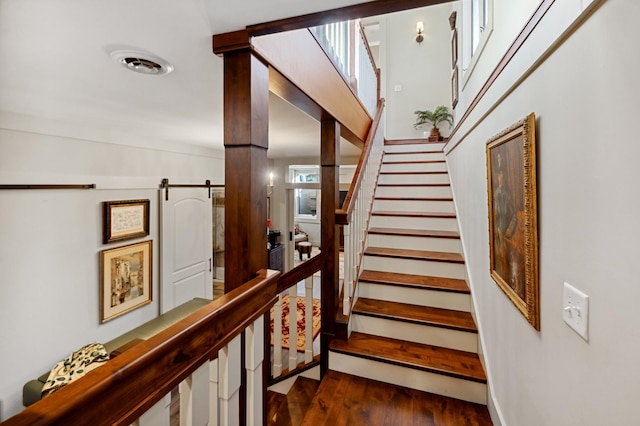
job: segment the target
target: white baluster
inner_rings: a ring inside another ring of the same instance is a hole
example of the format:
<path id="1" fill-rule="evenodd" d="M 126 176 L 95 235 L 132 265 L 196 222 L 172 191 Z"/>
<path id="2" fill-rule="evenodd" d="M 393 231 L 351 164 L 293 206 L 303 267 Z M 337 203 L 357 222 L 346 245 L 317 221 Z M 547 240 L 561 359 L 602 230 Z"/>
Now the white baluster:
<path id="1" fill-rule="evenodd" d="M 297 366 L 297 295 L 297 285 L 293 285 L 289 290 L 289 363 L 288 367 L 289 371 L 295 370 Z"/>
<path id="2" fill-rule="evenodd" d="M 274 378 L 281 376 L 283 367 L 282 362 L 282 295 L 280 294 L 274 308 L 273 318 L 274 322 L 274 331 L 273 362 L 272 374 Z"/>
<path id="3" fill-rule="evenodd" d="M 212 361 L 210 361 L 209 366 L 209 425 L 216 425 L 220 424 L 219 419 L 219 412 L 218 408 L 219 402 L 219 361 L 217 357 Z"/>
<path id="4" fill-rule="evenodd" d="M 240 368 L 242 368 L 241 363 L 241 335 L 238 335 L 226 346 L 219 352 L 219 368 L 220 420 L 219 424 L 222 426 L 232 426 L 239 425 L 239 392 L 241 381 Z"/>
<path id="5" fill-rule="evenodd" d="M 246 402 L 247 416 L 246 421 L 247 425 L 261 426 L 263 422 L 262 373 L 262 365 L 264 356 L 264 317 L 260 316 L 254 323 L 247 328 L 245 332 L 246 352 L 247 388 L 246 392 L 247 398 Z"/>
<path id="6" fill-rule="evenodd" d="M 194 426 L 207 425 L 209 418 L 209 362 L 206 361 L 188 377 L 179 384 L 180 402 L 180 425 L 189 426 Z"/>
<path id="7" fill-rule="evenodd" d="M 352 275 L 351 266 L 352 258 L 351 254 L 352 248 L 352 243 L 351 236 L 350 225 L 344 225 L 344 241 L 345 241 L 343 266 L 344 270 L 344 274 L 343 278 L 344 282 L 343 313 L 345 315 L 349 315 L 349 300 L 352 290 Z"/>
<path id="8" fill-rule="evenodd" d="M 170 426 L 170 414 L 171 394 L 169 393 L 159 401 L 137 419 L 131 426 Z"/>
<path id="9" fill-rule="evenodd" d="M 310 363 L 313 359 L 313 276 L 305 278 L 305 364 Z"/>

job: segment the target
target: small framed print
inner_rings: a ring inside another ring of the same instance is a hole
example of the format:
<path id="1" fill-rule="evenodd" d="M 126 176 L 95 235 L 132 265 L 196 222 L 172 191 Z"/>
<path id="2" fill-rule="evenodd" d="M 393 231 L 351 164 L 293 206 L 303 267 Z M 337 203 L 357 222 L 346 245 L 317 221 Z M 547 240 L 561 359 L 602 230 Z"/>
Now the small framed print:
<path id="1" fill-rule="evenodd" d="M 100 260 L 101 282 L 100 287 L 101 297 L 100 322 L 103 323 L 138 308 L 151 302 L 152 298 L 152 241 L 145 241 L 140 243 L 105 250 L 100 253 Z"/>
<path id="2" fill-rule="evenodd" d="M 149 210 L 150 200 L 146 199 L 142 200 L 106 201 L 103 204 L 103 244 L 143 237 L 149 235 Z"/>

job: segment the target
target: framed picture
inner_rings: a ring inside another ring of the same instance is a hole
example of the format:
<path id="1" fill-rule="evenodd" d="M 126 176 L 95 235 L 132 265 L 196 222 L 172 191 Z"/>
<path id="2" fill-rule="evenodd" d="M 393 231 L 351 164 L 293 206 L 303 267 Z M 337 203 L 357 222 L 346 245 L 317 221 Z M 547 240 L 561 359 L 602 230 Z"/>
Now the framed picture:
<path id="1" fill-rule="evenodd" d="M 103 244 L 143 237 L 149 235 L 149 207 L 150 201 L 147 199 L 143 200 L 109 201 L 103 202 Z"/>
<path id="2" fill-rule="evenodd" d="M 106 250 L 101 252 L 100 266 L 101 280 L 100 286 L 101 300 L 101 313 L 100 322 L 103 323 L 151 302 L 152 298 L 152 240 Z"/>
<path id="3" fill-rule="evenodd" d="M 452 101 L 452 108 L 455 108 L 458 102 L 458 69 L 457 65 L 454 69 L 451 81 Z"/>
<path id="4" fill-rule="evenodd" d="M 458 58 L 458 44 L 457 29 L 455 29 L 454 28 L 451 42 L 452 56 L 452 69 L 455 69 L 457 64 Z"/>
<path id="5" fill-rule="evenodd" d="M 536 161 L 535 116 L 533 113 L 488 141 L 486 148 L 487 164 L 490 250 L 490 274 L 493 279 L 534 328 L 539 330 L 538 244 L 537 231 Z"/>

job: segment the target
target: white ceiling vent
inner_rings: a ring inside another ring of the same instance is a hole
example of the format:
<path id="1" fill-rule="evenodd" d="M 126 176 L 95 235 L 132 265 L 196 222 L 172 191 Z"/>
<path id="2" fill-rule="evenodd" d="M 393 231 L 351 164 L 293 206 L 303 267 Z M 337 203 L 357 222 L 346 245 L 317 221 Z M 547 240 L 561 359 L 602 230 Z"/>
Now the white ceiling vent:
<path id="1" fill-rule="evenodd" d="M 165 60 L 150 54 L 140 52 L 119 50 L 111 53 L 112 59 L 128 69 L 140 73 L 150 75 L 160 75 L 167 74 L 173 71 L 173 66 Z"/>

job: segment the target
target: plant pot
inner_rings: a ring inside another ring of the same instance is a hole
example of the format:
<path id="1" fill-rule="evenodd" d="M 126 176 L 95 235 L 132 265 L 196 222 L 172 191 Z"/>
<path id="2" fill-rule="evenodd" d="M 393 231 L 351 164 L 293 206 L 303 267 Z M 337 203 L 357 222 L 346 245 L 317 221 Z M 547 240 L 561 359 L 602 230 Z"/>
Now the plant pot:
<path id="1" fill-rule="evenodd" d="M 441 135 L 439 129 L 439 128 L 434 126 L 431 130 L 430 135 L 428 138 L 429 141 L 437 141 L 441 140 Z"/>

